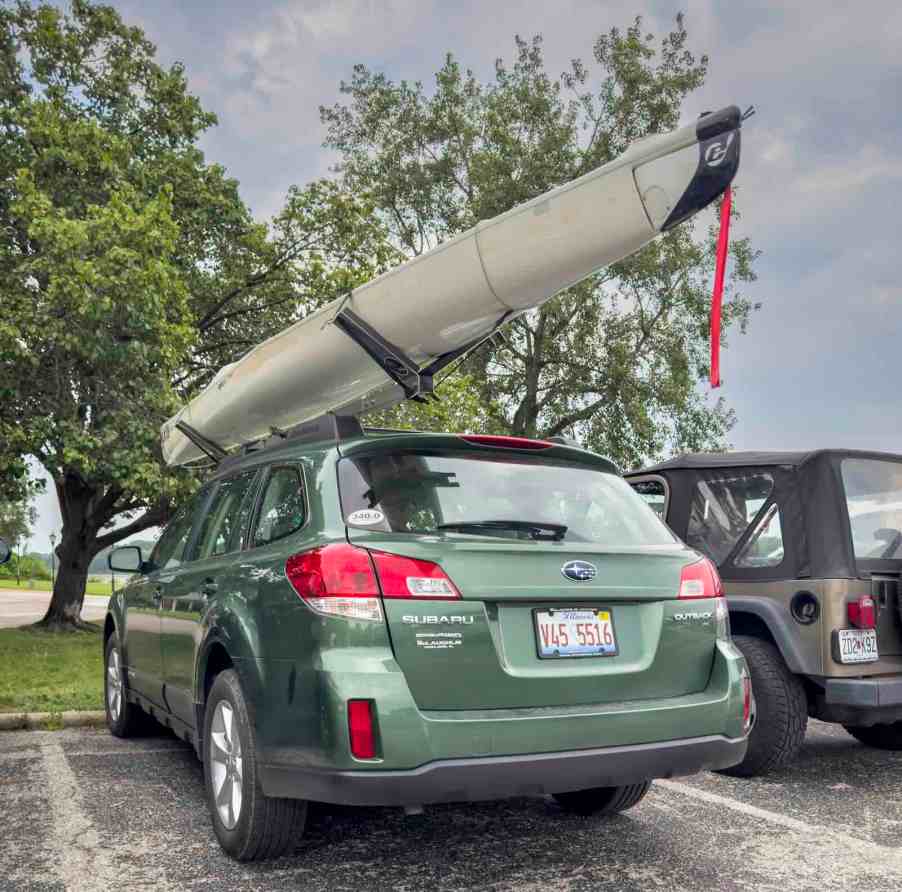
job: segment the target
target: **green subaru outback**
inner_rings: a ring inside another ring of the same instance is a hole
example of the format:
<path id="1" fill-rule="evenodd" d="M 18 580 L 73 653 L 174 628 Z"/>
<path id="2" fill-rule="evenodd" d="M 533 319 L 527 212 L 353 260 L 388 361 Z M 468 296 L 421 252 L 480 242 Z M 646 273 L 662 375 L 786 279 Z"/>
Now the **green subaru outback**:
<path id="1" fill-rule="evenodd" d="M 222 462 L 191 502 L 177 513 L 146 560 L 134 546 L 114 550 L 110 567 L 135 574 L 111 600 L 105 627 L 106 707 L 110 731 L 120 737 L 136 732 L 147 712 L 193 743 L 204 764 L 207 796 L 215 832 L 226 852 L 239 859 L 272 857 L 288 849 L 303 831 L 307 801 L 419 808 L 427 803 L 552 794 L 563 809 L 583 814 L 619 812 L 639 802 L 653 779 L 727 767 L 744 759 L 754 707 L 744 659 L 732 644 L 720 583 L 712 563 L 680 543 L 606 459 L 566 444 L 502 437 L 363 431 L 354 420 L 331 415 Z"/>

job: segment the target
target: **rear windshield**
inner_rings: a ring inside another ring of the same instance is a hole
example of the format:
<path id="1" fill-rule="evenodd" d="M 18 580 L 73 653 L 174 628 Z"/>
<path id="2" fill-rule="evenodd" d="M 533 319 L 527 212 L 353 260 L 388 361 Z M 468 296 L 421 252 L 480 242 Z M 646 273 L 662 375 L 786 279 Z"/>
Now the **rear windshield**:
<path id="1" fill-rule="evenodd" d="M 522 524 L 550 525 L 542 533 L 558 533 L 565 541 L 598 543 L 607 546 L 673 545 L 677 541 L 664 524 L 624 480 L 613 474 L 572 464 L 554 463 L 532 457 L 413 452 L 404 452 L 343 459 L 338 463 L 342 508 L 347 524 L 354 527 L 411 534 L 459 533 L 521 539 L 535 538 Z M 503 527 L 502 521 L 517 521 L 522 527 Z M 492 527 L 466 526 L 493 521 Z M 459 529 L 444 529 L 447 524 L 458 524 Z"/>
<path id="2" fill-rule="evenodd" d="M 841 466 L 855 555 L 857 559 L 902 559 L 902 463 L 869 459 L 844 459 Z"/>

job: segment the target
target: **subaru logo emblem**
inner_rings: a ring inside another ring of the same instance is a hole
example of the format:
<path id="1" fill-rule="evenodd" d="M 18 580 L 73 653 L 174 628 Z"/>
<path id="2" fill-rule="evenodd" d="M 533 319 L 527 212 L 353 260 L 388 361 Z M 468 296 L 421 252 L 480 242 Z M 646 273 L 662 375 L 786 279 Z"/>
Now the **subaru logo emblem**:
<path id="1" fill-rule="evenodd" d="M 560 571 L 565 577 L 574 581 L 587 581 L 592 579 L 596 576 L 597 570 L 593 564 L 584 561 L 576 560 L 564 564 Z"/>

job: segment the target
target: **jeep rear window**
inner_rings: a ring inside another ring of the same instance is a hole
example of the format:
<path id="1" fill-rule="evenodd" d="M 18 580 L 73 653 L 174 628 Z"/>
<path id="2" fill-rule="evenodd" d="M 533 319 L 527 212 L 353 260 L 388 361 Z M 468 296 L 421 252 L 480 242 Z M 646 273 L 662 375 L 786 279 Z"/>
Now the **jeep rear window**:
<path id="1" fill-rule="evenodd" d="M 857 559 L 902 559 L 902 463 L 870 459 L 844 459 L 841 464 L 854 550 Z"/>
<path id="2" fill-rule="evenodd" d="M 441 524 L 487 521 L 514 521 L 566 525 L 565 541 L 598 543 L 607 546 L 673 545 L 677 540 L 655 514 L 623 479 L 609 472 L 530 456 L 416 452 L 395 452 L 340 460 L 339 479 L 343 514 L 349 527 L 415 534 L 441 534 Z M 532 538 L 522 530 L 494 529 L 491 536 L 527 540 Z"/>

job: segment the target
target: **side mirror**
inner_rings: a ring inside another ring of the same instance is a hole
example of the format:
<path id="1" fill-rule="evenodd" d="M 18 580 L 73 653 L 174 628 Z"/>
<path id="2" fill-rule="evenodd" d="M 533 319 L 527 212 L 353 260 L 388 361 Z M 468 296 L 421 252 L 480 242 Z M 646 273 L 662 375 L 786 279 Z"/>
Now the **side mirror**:
<path id="1" fill-rule="evenodd" d="M 1 565 L 9 561 L 12 555 L 11 549 L 6 540 L 0 539 L 0 565 Z"/>
<path id="2" fill-rule="evenodd" d="M 137 573 L 141 572 L 144 565 L 141 548 L 137 546 L 124 546 L 113 549 L 108 556 L 108 563 L 109 569 L 119 572 L 132 573 Z"/>

